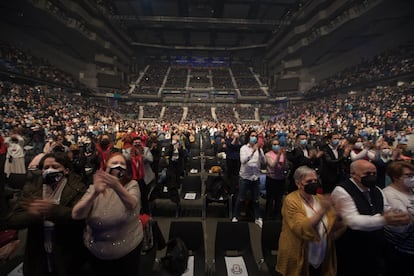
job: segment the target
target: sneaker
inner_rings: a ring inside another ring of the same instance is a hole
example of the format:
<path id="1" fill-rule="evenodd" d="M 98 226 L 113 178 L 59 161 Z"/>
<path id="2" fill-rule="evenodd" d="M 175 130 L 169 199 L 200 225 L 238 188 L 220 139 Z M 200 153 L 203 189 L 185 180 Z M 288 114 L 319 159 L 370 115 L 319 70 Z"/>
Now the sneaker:
<path id="1" fill-rule="evenodd" d="M 261 229 L 263 225 L 263 221 L 262 218 L 258 218 L 255 220 L 255 224 L 259 226 Z"/>
<path id="2" fill-rule="evenodd" d="M 235 217 L 233 217 L 231 221 L 232 222 L 238 222 L 238 219 Z"/>

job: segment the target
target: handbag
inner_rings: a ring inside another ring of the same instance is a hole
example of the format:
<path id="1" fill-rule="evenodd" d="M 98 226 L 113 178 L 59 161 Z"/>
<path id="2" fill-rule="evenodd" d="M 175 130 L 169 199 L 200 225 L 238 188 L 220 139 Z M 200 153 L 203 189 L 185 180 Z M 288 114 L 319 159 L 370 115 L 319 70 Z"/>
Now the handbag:
<path id="1" fill-rule="evenodd" d="M 161 263 L 163 268 L 168 272 L 174 275 L 180 275 L 184 273 L 187 269 L 188 260 L 189 252 L 184 242 L 181 238 L 177 237 L 172 239 L 167 242 L 167 248 L 166 255 L 161 258 Z"/>
<path id="2" fill-rule="evenodd" d="M 7 230 L 0 231 L 0 247 L 2 247 L 7 244 L 13 241 L 18 239 L 18 234 L 17 230 L 9 229 Z"/>

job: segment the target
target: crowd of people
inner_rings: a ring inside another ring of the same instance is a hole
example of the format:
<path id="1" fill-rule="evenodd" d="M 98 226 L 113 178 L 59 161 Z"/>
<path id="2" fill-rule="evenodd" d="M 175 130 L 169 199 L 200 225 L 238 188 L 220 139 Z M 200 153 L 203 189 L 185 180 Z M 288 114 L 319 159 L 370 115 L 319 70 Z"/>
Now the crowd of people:
<path id="1" fill-rule="evenodd" d="M 321 95 L 344 88 L 351 89 L 357 85 L 363 83 L 372 82 L 413 72 L 414 70 L 413 64 L 414 52 L 410 45 L 405 45 L 394 49 L 388 50 L 376 56 L 372 60 L 366 59 L 362 60 L 359 64 L 349 67 L 333 76 L 322 81 L 307 91 L 307 96 L 316 95 Z"/>
<path id="2" fill-rule="evenodd" d="M 142 233 L 135 235 L 137 239 L 122 246 L 123 231 L 142 229 L 139 221 L 130 219 L 142 213 L 150 213 L 149 202 L 156 193 L 149 195 L 151 189 L 156 189 L 162 168 L 167 167 L 172 200 L 179 201 L 178 192 L 195 139 L 190 137 L 207 136 L 215 156 L 224 153 L 223 168 L 235 197 L 234 222 L 239 221 L 245 200 L 251 200 L 255 223 L 262 228 L 263 219 L 282 219 L 281 252 L 277 270 L 285 275 L 302 275 L 306 271 L 315 276 L 336 271 L 343 276 L 358 272 L 348 270 L 353 266 L 344 262 L 351 260 L 352 245 L 370 242 L 363 254 L 369 255 L 373 252 L 382 252 L 378 246 L 394 248 L 371 259 L 373 267 L 386 271 L 389 264 L 399 264 L 398 255 L 409 259 L 413 253 L 409 245 L 411 229 L 411 188 L 403 185 L 410 185 L 413 174 L 409 144 L 412 122 L 412 95 L 405 94 L 403 100 L 392 93 L 401 88 L 387 88 L 375 91 L 359 99 L 358 106 L 351 97 L 323 103 L 322 107 L 300 112 L 293 107 L 284 120 L 261 123 L 214 122 L 210 121 L 163 122 L 126 120 L 112 110 L 77 96 L 63 95 L 52 97 L 49 93 L 26 86 L 2 82 L 2 89 L 2 169 L 4 182 L 13 185 L 13 175 L 33 173 L 26 185 L 34 190 L 24 194 L 13 208 L 7 211 L 3 219 L 4 225 L 14 229 L 29 228 L 29 237 L 43 235 L 39 230 L 52 231 L 56 237 L 64 234 L 58 230 L 69 222 L 60 220 L 62 216 L 75 226 L 83 223 L 83 229 L 91 229 L 79 234 L 79 240 L 68 245 L 55 244 L 38 262 L 48 269 L 71 272 L 64 267 L 83 268 L 71 264 L 85 260 L 97 271 L 131 267 L 131 260 L 137 260 Z M 261 171 L 266 170 L 266 204 L 264 212 L 259 208 Z M 59 256 L 60 246 L 80 252 L 73 261 Z M 121 243 L 116 255 L 113 246 L 99 244 L 103 234 L 113 244 Z M 302 257 L 302 266 L 291 268 L 289 263 L 296 254 Z M 394 101 L 389 112 L 383 113 L 379 101 Z M 364 187 L 372 193 L 372 202 L 365 202 L 361 196 Z M 29 258 L 32 248 L 42 248 L 41 244 L 33 245 L 27 246 Z M 287 241 L 293 242 L 301 253 L 295 253 Z M 324 111 L 336 110 L 336 116 L 325 116 Z M 31 261 L 26 261 L 25 271 L 32 271 Z M 394 197 L 403 193 L 407 197 L 401 202 Z M 367 275 L 377 275 L 372 266 Z M 118 206 L 113 206 L 113 198 L 119 199 Z M 298 124 L 282 124 L 290 119 Z M 82 239 L 87 250 L 78 246 Z M 355 122 L 355 128 L 351 128 L 347 122 Z M 366 238 L 375 232 L 376 239 Z M 312 114 L 320 114 L 321 119 L 316 119 Z M 295 233 L 302 233 L 301 242 Z M 70 190 L 70 201 L 65 198 Z M 56 204 L 63 210 L 56 211 Z M 125 230 L 118 226 L 125 223 Z"/>
<path id="3" fill-rule="evenodd" d="M 264 220 L 278 219 L 282 221 L 278 260 L 275 270 L 284 275 L 414 275 L 410 264 L 414 257 L 413 191 L 414 183 L 413 149 L 410 145 L 413 123 L 413 89 L 409 86 L 381 86 L 352 95 L 330 96 L 316 101 L 291 104 L 279 108 L 264 121 L 244 121 L 228 117 L 210 118 L 209 108 L 192 108 L 185 117 L 181 107 L 169 105 L 162 120 L 139 120 L 126 118 L 122 112 L 128 108 L 121 102 L 101 101 L 68 93 L 45 86 L 34 86 L 3 81 L 0 85 L 0 177 L 2 202 L 1 229 L 28 229 L 24 268 L 24 275 L 47 275 L 54 272 L 60 275 L 80 275 L 89 269 L 98 274 L 108 273 L 138 276 L 140 254 L 144 233 L 139 214 L 151 214 L 150 202 L 156 198 L 162 181 L 166 181 L 172 201 L 177 202 L 182 177 L 188 173 L 188 163 L 194 152 L 212 150 L 212 156 L 218 157 L 229 186 L 236 200 L 232 221 L 236 223 L 243 219 L 241 209 L 252 207 L 254 221 L 261 229 Z M 19 191 L 17 202 L 7 205 L 5 188 Z M 239 118 L 252 118 L 256 109 L 238 106 Z M 261 210 L 260 199 L 263 195 L 266 200 L 265 211 Z M 262 175 L 266 176 L 264 192 L 261 188 Z M 205 148 L 198 148 L 200 139 L 204 141 Z"/>

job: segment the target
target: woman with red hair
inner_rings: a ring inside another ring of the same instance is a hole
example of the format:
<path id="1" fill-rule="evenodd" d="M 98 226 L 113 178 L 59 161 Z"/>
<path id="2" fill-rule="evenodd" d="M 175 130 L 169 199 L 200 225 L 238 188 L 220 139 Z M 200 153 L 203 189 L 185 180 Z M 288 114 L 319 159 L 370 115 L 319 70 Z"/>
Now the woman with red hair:
<path id="1" fill-rule="evenodd" d="M 131 275 L 135 276 L 139 274 L 139 263 L 141 242 L 143 238 L 143 231 L 141 223 L 138 218 L 141 204 L 140 199 L 140 192 L 137 181 L 132 179 L 127 172 L 127 159 L 120 153 L 112 153 L 105 164 L 104 170 L 100 170 L 96 172 L 93 178 L 93 185 L 91 185 L 83 197 L 73 209 L 72 216 L 75 219 L 86 219 L 86 227 L 84 235 L 84 240 L 85 246 L 90 250 L 90 264 L 95 275 Z"/>

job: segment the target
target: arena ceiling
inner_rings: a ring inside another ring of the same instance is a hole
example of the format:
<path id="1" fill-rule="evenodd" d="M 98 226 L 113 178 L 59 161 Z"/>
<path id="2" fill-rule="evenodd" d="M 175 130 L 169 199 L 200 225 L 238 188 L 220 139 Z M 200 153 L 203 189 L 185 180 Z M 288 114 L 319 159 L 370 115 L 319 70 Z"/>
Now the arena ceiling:
<path id="1" fill-rule="evenodd" d="M 281 20 L 293 9 L 297 8 L 303 0 L 158 0 L 103 0 L 99 1 L 84 0 L 75 2 L 97 18 L 103 19 L 107 23 L 114 22 L 118 24 L 107 24 L 113 27 L 113 31 L 124 34 L 118 38 L 131 45 L 131 49 L 138 49 L 141 54 L 162 54 L 168 51 L 222 51 L 229 51 L 247 49 L 258 49 L 262 51 L 276 27 L 281 24 Z M 75 30 L 66 28 L 43 11 L 33 7 L 29 0 L 2 1 L 0 7 L 3 12 L 0 20 L 19 28 L 30 34 L 35 34 L 40 39 L 65 51 L 69 51 L 73 56 L 84 57 L 90 56 L 90 52 L 99 48 L 88 41 L 84 41 Z M 48 0 L 74 18 L 82 17 L 69 9 L 65 1 L 55 0 Z M 111 12 L 104 17 L 96 3 L 101 2 Z"/>
<path id="2" fill-rule="evenodd" d="M 292 0 L 140 0 L 116 0 L 105 2 L 110 3 L 111 17 L 119 22 L 129 37 L 131 45 L 137 46 L 139 50 L 146 55 L 157 55 L 177 53 L 195 54 L 208 51 L 210 56 L 219 55 L 234 55 L 250 58 L 257 55 L 264 58 L 266 52 L 271 52 L 274 42 L 282 39 L 277 33 L 286 26 L 288 30 L 292 14 L 298 10 L 310 8 L 308 7 L 317 2 L 320 9 L 325 9 L 329 6 L 331 1 Z M 301 56 L 304 65 L 313 65 L 322 63 L 355 47 L 371 41 L 376 41 L 379 37 L 393 34 L 401 36 L 411 37 L 411 30 L 414 25 L 414 4 L 409 0 L 380 0 L 377 6 L 359 18 L 355 18 L 332 34 L 321 38 L 316 43 L 300 49 L 290 56 Z M 341 1 L 343 6 L 335 12 L 339 14 L 350 6 L 363 1 Z M 273 57 L 271 53 L 266 58 L 270 61 Z M 292 45 L 285 44 L 280 51 Z"/>
<path id="3" fill-rule="evenodd" d="M 289 14 L 303 5 L 305 6 L 315 1 L 293 0 L 115 0 L 82 0 L 76 1 L 48 0 L 72 17 L 81 20 L 92 30 L 98 33 L 104 41 L 109 41 L 114 45 L 121 40 L 129 49 L 119 47 L 126 56 L 142 56 L 170 54 L 172 52 L 196 54 L 208 51 L 209 55 L 219 54 L 223 56 L 237 54 L 253 57 L 254 53 L 262 56 L 266 53 L 269 60 L 278 55 L 278 51 L 272 52 L 275 40 L 283 40 L 279 37 L 278 28 L 289 25 Z M 379 37 L 392 34 L 411 39 L 411 32 L 414 21 L 414 5 L 411 0 L 382 0 L 380 5 L 365 15 L 354 19 L 330 35 L 322 37 L 316 42 L 291 54 L 302 57 L 305 65 L 319 64 L 362 44 L 368 44 Z M 34 7 L 30 0 L 15 0 L 0 2 L 0 21 L 10 25 L 62 51 L 82 60 L 93 61 L 95 53 L 110 53 L 105 45 L 86 39 L 74 28 L 69 28 L 45 11 Z M 75 3 L 95 18 L 107 24 L 106 33 L 72 9 L 68 3 Z M 110 13 L 103 15 L 96 3 L 105 4 Z M 282 46 L 281 51 L 291 45 L 287 44 Z M 356 1 L 341 1 L 352 3 Z M 319 1 L 325 3 L 330 1 Z"/>
<path id="4" fill-rule="evenodd" d="M 112 10 L 114 19 L 120 20 L 124 26 L 134 45 L 148 46 L 148 48 L 194 50 L 227 50 L 264 47 L 272 36 L 272 32 L 279 25 L 283 18 L 289 11 L 298 7 L 302 1 L 298 0 L 180 0 L 176 1 L 164 0 L 118 0 L 113 2 Z"/>

